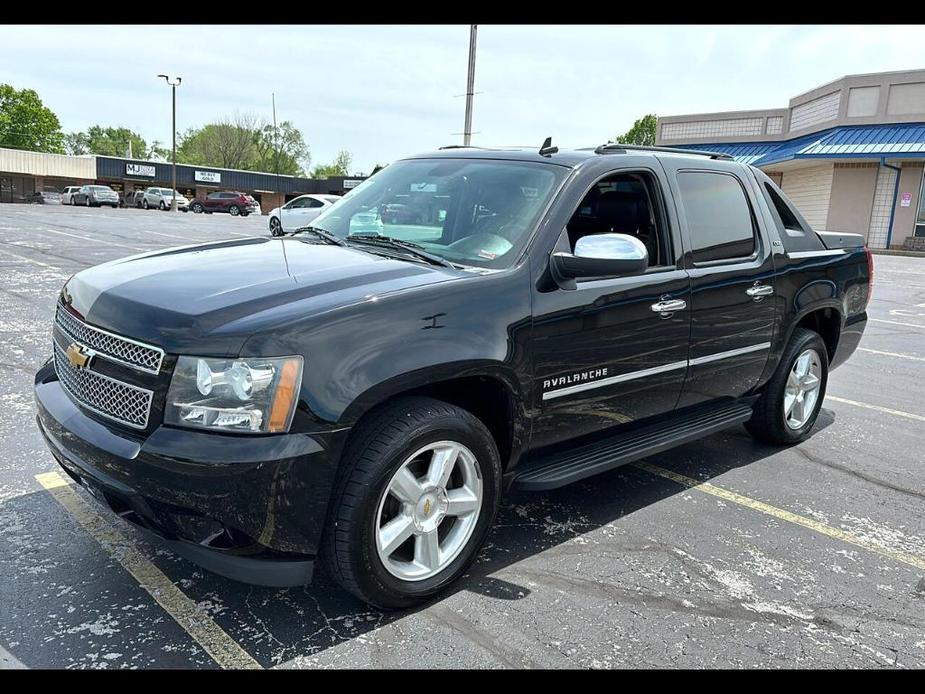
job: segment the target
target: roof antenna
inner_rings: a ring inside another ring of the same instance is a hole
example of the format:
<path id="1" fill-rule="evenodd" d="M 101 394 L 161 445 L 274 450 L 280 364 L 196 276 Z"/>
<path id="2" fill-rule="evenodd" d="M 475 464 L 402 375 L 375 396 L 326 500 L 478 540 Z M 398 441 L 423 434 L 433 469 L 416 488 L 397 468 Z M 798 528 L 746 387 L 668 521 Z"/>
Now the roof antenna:
<path id="1" fill-rule="evenodd" d="M 539 151 L 540 156 L 549 156 L 558 152 L 559 148 L 555 146 L 552 146 L 552 137 L 547 137 Z"/>

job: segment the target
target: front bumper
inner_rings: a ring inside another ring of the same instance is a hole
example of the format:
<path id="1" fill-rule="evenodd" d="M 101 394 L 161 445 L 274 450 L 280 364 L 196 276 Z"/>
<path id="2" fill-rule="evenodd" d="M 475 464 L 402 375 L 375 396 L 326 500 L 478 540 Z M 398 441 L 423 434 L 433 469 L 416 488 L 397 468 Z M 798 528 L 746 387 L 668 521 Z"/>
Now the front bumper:
<path id="1" fill-rule="evenodd" d="M 49 363 L 36 374 L 35 387 L 38 426 L 56 460 L 68 475 L 88 489 L 96 499 L 123 518 L 163 539 L 179 554 L 216 573 L 244 582 L 273 586 L 303 585 L 310 581 L 330 497 L 335 462 L 332 434 L 295 434 L 249 437 L 208 433 L 160 426 L 146 437 L 135 436 L 90 417 L 66 394 Z"/>

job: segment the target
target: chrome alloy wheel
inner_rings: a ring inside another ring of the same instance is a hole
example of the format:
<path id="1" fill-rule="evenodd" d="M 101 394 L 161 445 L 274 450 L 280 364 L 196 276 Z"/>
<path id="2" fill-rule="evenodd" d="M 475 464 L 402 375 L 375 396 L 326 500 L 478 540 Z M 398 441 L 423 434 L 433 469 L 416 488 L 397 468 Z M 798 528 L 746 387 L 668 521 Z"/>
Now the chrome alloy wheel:
<path id="1" fill-rule="evenodd" d="M 785 421 L 788 427 L 795 430 L 802 428 L 811 417 L 818 399 L 821 383 L 821 375 L 822 369 L 820 355 L 813 349 L 806 349 L 796 360 L 789 375 L 785 389 L 783 407 Z"/>
<path id="2" fill-rule="evenodd" d="M 458 442 L 440 441 L 423 447 L 407 458 L 392 477 L 379 501 L 375 529 L 377 550 L 383 565 L 394 576 L 405 581 L 420 581 L 433 577 L 452 563 L 468 543 L 476 526 L 483 501 L 482 480 L 477 460 L 469 449 Z"/>

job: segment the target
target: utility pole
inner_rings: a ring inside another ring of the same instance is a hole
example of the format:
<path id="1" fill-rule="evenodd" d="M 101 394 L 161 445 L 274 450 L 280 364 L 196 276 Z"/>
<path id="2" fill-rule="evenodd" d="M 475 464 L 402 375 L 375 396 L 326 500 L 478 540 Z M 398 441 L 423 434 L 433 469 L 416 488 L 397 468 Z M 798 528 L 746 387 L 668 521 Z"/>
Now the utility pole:
<path id="1" fill-rule="evenodd" d="M 177 77 L 173 83 L 167 75 L 162 74 L 157 77 L 163 77 L 168 84 L 172 87 L 172 182 L 173 190 L 171 206 L 171 212 L 178 212 L 176 196 L 176 106 L 176 88 L 182 81 L 182 77 Z"/>
<path id="2" fill-rule="evenodd" d="M 470 27 L 470 34 L 468 64 L 468 71 L 465 114 L 464 137 L 463 146 L 469 146 L 472 132 L 472 107 L 473 103 L 476 48 L 477 30 L 477 25 L 473 24 Z"/>

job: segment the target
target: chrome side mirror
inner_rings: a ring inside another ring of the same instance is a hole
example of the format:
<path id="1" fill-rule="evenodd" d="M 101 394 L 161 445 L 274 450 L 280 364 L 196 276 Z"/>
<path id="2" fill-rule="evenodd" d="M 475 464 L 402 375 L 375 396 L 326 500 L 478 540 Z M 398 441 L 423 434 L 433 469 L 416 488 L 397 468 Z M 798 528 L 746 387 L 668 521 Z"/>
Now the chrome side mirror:
<path id="1" fill-rule="evenodd" d="M 646 247 L 640 240 L 630 235 L 613 233 L 605 233 L 580 237 L 576 243 L 574 253 L 556 252 L 551 256 L 551 267 L 555 278 L 570 284 L 573 280 L 581 278 L 602 278 L 637 275 L 645 272 L 648 266 L 648 255 Z"/>

